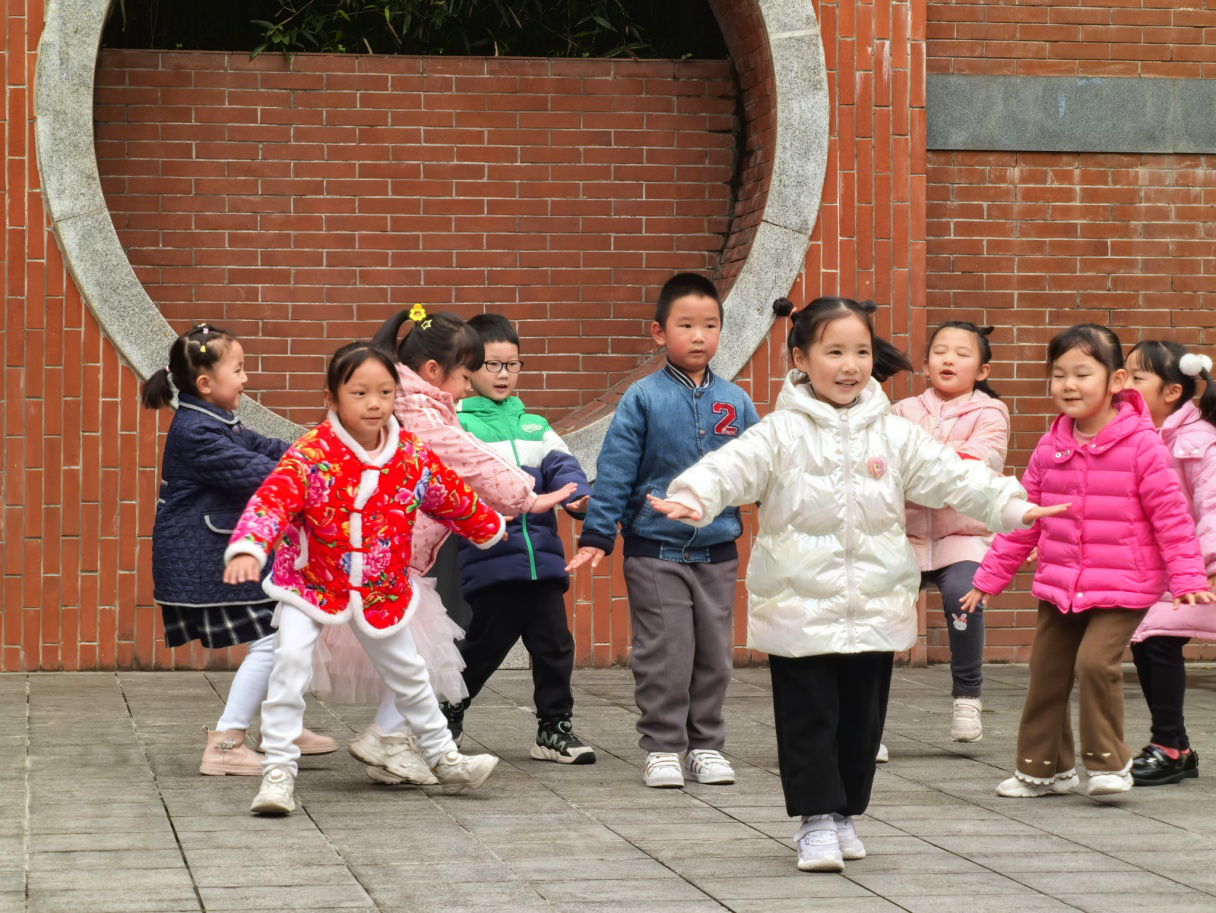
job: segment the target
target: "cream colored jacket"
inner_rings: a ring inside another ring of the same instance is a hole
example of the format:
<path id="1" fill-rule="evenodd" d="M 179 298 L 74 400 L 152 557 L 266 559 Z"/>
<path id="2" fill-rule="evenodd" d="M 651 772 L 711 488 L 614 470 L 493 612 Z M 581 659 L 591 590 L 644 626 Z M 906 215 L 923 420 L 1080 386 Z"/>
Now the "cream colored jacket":
<path id="1" fill-rule="evenodd" d="M 840 410 L 814 398 L 808 386 L 795 384 L 791 372 L 778 399 L 777 409 L 728 445 L 705 457 L 671 483 L 668 497 L 699 509 L 703 518 L 712 518 L 727 506 L 759 502 L 759 528 L 745 578 L 749 596 L 749 647 L 783 657 L 909 649 L 914 644 L 920 571 L 905 532 L 904 500 L 935 508 L 948 505 L 998 531 L 1022 528 L 1021 518 L 1031 506 L 1016 479 L 995 474 L 983 463 L 961 460 L 952 448 L 938 443 L 914 423 L 891 414 L 890 403 L 877 382 L 872 380 L 855 405 Z"/>

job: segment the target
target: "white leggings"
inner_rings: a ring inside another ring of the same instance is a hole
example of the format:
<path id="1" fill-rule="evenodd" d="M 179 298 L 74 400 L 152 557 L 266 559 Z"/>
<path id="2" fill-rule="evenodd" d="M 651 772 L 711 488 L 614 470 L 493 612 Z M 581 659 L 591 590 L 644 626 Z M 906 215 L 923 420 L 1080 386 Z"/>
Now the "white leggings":
<path id="1" fill-rule="evenodd" d="M 299 750 L 295 743 L 302 730 L 305 705 L 304 695 L 311 683 L 313 649 L 322 629 L 321 624 L 293 606 L 281 602 L 278 611 L 278 631 L 267 697 L 262 707 L 262 731 L 265 754 L 264 770 L 280 767 L 296 774 Z M 427 668 L 419 657 L 409 626 L 404 625 L 386 638 L 371 638 L 357 626 L 352 629 L 387 686 L 394 695 L 397 709 L 407 721 L 428 764 L 434 766 L 443 755 L 456 748 L 431 686 Z"/>
<path id="2" fill-rule="evenodd" d="M 223 713 L 216 725 L 216 731 L 247 730 L 266 695 L 273 662 L 274 633 L 248 643 L 247 653 L 233 679 Z"/>

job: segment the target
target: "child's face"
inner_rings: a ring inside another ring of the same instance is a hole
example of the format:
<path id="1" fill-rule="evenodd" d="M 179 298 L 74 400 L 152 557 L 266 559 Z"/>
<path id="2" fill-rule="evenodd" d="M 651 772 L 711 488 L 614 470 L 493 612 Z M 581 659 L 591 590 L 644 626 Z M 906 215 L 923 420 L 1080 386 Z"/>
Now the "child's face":
<path id="1" fill-rule="evenodd" d="M 1056 407 L 1077 423 L 1084 423 L 1102 415 L 1111 408 L 1111 397 L 1123 389 L 1126 382 L 1126 372 L 1121 369 L 1110 375 L 1105 365 L 1080 348 L 1073 348 L 1056 360 L 1051 367 L 1050 394 Z"/>
<path id="2" fill-rule="evenodd" d="M 479 395 L 490 399 L 495 402 L 502 402 L 514 394 L 518 381 L 518 370 L 522 367 L 517 346 L 511 342 L 501 341 L 485 344 L 485 360 L 481 369 L 474 373 L 471 380 L 474 391 Z M 514 367 L 516 374 L 508 369 Z"/>
<path id="3" fill-rule="evenodd" d="M 678 367 L 687 372 L 698 373 L 705 369 L 717 351 L 722 322 L 718 303 L 713 298 L 691 294 L 676 299 L 672 304 L 664 326 L 654 321 L 651 326 L 652 337 L 659 346 L 666 346 L 668 359 Z"/>
<path id="4" fill-rule="evenodd" d="M 416 372 L 423 380 L 442 391 L 450 395 L 455 400 L 461 400 L 473 394 L 473 388 L 470 381 L 473 374 L 466 366 L 460 365 L 447 372 L 433 359 L 426 362 L 418 368 Z"/>
<path id="5" fill-rule="evenodd" d="M 863 319 L 851 313 L 824 325 L 818 339 L 814 340 L 806 350 L 793 349 L 793 358 L 796 368 L 806 374 L 817 397 L 838 407 L 851 405 L 868 384 L 873 372 L 873 347 L 870 330 Z"/>
<path id="6" fill-rule="evenodd" d="M 1126 363 L 1128 375 L 1127 386 L 1137 390 L 1145 401 L 1156 427 L 1161 427 L 1170 414 L 1177 409 L 1182 393 L 1181 384 L 1166 385 L 1165 380 L 1147 368 L 1141 359 L 1139 351 L 1133 351 L 1128 357 Z"/>
<path id="7" fill-rule="evenodd" d="M 243 364 L 244 355 L 243 348 L 238 340 L 229 341 L 222 357 L 210 368 L 200 372 L 196 380 L 196 385 L 203 399 L 221 409 L 228 411 L 235 411 L 248 380 Z"/>
<path id="8" fill-rule="evenodd" d="M 987 378 L 990 372 L 990 365 L 982 364 L 980 350 L 975 334 L 967 330 L 951 327 L 940 330 L 934 338 L 927 357 L 923 364 L 923 369 L 934 389 L 945 399 L 951 399 L 968 394 L 974 389 L 976 383 Z"/>
<path id="9" fill-rule="evenodd" d="M 386 425 L 393 412 L 397 388 L 397 380 L 378 360 L 370 358 L 358 366 L 347 381 L 339 387 L 336 396 L 327 390 L 325 394 L 326 403 L 337 415 L 343 427 L 364 447 L 374 446 L 382 428 Z"/>

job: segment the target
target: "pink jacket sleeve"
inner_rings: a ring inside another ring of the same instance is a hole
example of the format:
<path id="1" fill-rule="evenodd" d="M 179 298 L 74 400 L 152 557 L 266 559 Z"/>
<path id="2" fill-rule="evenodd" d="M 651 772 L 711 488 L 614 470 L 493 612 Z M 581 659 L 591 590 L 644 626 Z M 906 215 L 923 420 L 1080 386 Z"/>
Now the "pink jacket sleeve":
<path id="1" fill-rule="evenodd" d="M 1196 531 L 1207 574 L 1211 576 L 1216 575 L 1216 443 L 1205 448 L 1199 458 L 1182 460 L 1184 477 L 1190 490 L 1197 516 Z"/>
<path id="2" fill-rule="evenodd" d="M 997 535 L 974 577 L 973 586 L 980 591 L 993 595 L 1002 592 L 1011 582 L 1021 566 L 1039 542 L 1043 520 L 1037 520 L 1030 528 Z M 1030 503 L 1041 504 L 1041 468 L 1039 464 L 1039 448 L 1032 455 L 1021 481 Z"/>
<path id="3" fill-rule="evenodd" d="M 1169 577 L 1169 592 L 1176 597 L 1209 589 L 1194 523 L 1179 485 L 1178 477 L 1171 466 L 1169 452 L 1156 434 L 1143 436 L 1135 461 L 1140 502 L 1151 525 Z"/>
<path id="4" fill-rule="evenodd" d="M 1001 474 L 1004 470 L 1010 433 L 1010 423 L 1007 414 L 1001 408 L 985 408 L 979 413 L 975 430 L 957 449 L 960 456 L 969 457 L 982 461 L 995 473 Z"/>

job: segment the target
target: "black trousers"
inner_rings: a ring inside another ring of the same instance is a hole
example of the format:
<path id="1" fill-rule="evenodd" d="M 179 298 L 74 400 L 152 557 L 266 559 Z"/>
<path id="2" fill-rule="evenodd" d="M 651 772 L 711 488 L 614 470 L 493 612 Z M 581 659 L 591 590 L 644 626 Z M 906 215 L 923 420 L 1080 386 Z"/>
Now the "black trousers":
<path id="1" fill-rule="evenodd" d="M 770 657 L 780 774 L 788 815 L 801 816 L 835 813 L 847 816 L 863 814 L 869 803 L 889 696 L 894 654 L 890 652 L 870 652 L 854 654 L 830 654 L 796 658 Z"/>
<path id="2" fill-rule="evenodd" d="M 1151 742 L 1162 746 L 1182 750 L 1191 748 L 1184 724 L 1183 708 L 1186 686 L 1186 673 L 1182 650 L 1191 638 L 1161 635 L 1152 636 L 1130 646 L 1141 686 L 1151 713 Z"/>
<path id="3" fill-rule="evenodd" d="M 471 698 L 476 696 L 520 637 L 531 657 L 536 713 L 541 720 L 565 719 L 571 717 L 573 706 L 571 679 L 574 657 L 574 641 L 568 626 L 564 600 L 564 584 L 560 581 L 523 581 L 498 584 L 469 594 L 467 600 L 472 610 L 472 621 L 460 649 L 466 664 L 464 679 Z"/>

